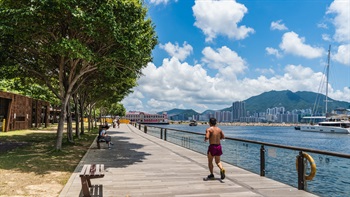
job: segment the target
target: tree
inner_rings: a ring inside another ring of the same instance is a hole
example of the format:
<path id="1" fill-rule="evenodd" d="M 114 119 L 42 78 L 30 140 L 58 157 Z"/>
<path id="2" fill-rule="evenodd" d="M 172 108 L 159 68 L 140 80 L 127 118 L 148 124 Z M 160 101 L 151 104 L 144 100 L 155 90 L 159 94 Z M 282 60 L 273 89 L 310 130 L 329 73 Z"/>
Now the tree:
<path id="1" fill-rule="evenodd" d="M 79 88 L 78 95 L 79 102 L 80 108 L 80 114 L 82 119 L 84 114 L 88 117 L 89 122 L 88 123 L 89 131 L 92 126 L 91 122 L 92 118 L 92 113 L 94 109 L 100 109 L 98 107 L 109 108 L 111 104 L 118 103 L 126 96 L 131 92 L 130 89 L 136 85 L 136 80 L 128 76 L 129 72 L 125 73 L 121 73 L 118 79 L 114 78 L 114 76 L 110 77 L 107 75 L 96 76 L 85 81 L 85 83 Z M 84 128 L 81 124 L 81 134 L 84 134 Z M 82 111 L 88 111 L 85 113 Z"/>
<path id="2" fill-rule="evenodd" d="M 18 70 L 17 76 L 22 75 L 31 76 L 38 84 L 45 84 L 60 101 L 60 109 L 59 122 L 57 131 L 56 150 L 60 150 L 62 145 L 64 119 L 65 119 L 67 106 L 72 94 L 76 93 L 84 82 L 90 78 L 101 75 L 116 79 L 127 74 L 127 78 L 135 79 L 141 75 L 140 71 L 151 59 L 151 53 L 157 42 L 154 27 L 150 19 L 146 18 L 147 10 L 141 0 L 121 0 L 101 1 L 87 0 L 83 1 L 77 0 L 62 0 L 58 1 L 50 0 L 20 0 L 16 1 L 8 0 L 0 0 L 0 67 L 6 68 L 10 67 L 16 69 L 3 69 L 7 70 Z"/>
<path id="3" fill-rule="evenodd" d="M 113 103 L 111 106 L 110 110 L 110 114 L 117 115 L 115 116 L 119 116 L 121 117 L 126 115 L 126 110 L 124 106 L 122 105 L 124 104 L 118 103 Z"/>

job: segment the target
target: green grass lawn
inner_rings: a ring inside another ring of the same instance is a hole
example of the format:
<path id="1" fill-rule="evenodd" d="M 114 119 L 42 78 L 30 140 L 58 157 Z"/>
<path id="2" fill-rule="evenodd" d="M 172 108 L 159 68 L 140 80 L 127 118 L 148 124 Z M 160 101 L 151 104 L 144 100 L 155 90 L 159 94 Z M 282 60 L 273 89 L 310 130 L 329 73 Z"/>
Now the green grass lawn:
<path id="1" fill-rule="evenodd" d="M 59 172 L 63 174 L 62 177 L 57 177 L 57 182 L 63 185 L 67 182 L 70 176 L 92 143 L 98 133 L 96 129 L 90 132 L 85 131 L 85 134 L 80 136 L 80 138 L 74 138 L 74 143 L 68 143 L 66 137 L 66 132 L 65 132 L 61 151 L 55 151 L 56 137 L 56 132 L 54 127 L 53 127 L 36 130 L 25 130 L 4 132 L 0 132 L 0 177 L 3 177 L 1 173 L 7 173 L 11 172 L 15 174 L 19 173 L 17 181 L 30 181 L 25 179 L 29 179 L 32 177 L 25 178 L 24 174 L 34 174 L 36 176 L 41 177 L 41 181 L 45 183 L 44 175 L 54 172 Z M 0 191 L 0 195 L 9 195 L 5 192 L 11 189 L 6 190 L 7 185 L 6 180 L 0 180 L 0 184 L 1 188 L 6 188 Z M 22 177 L 19 175 L 23 173 Z"/>

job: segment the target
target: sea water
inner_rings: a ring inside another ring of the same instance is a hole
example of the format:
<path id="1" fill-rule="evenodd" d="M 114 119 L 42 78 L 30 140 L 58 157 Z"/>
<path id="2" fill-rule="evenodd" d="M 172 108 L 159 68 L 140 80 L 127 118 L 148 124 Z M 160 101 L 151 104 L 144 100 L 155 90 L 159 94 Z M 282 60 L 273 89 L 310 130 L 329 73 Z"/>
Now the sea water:
<path id="1" fill-rule="evenodd" d="M 347 154 L 350 154 L 350 134 L 317 133 L 319 132 L 308 132 L 296 130 L 291 126 L 282 127 L 270 126 L 219 126 L 223 131 L 226 137 L 231 137 L 236 138 L 256 141 L 297 147 L 328 151 Z M 180 124 L 171 124 L 167 125 L 162 125 L 161 127 L 193 132 L 205 134 L 205 131 L 208 125 L 204 125 L 192 126 Z"/>
<path id="2" fill-rule="evenodd" d="M 292 127 L 260 126 L 219 126 L 223 131 L 226 137 L 236 138 L 268 143 L 327 151 L 346 154 L 350 154 L 350 135 L 346 134 L 319 133 L 315 132 L 307 132 L 296 130 Z M 306 190 L 320 196 L 332 197 L 333 196 L 350 196 L 350 159 L 341 158 L 319 154 L 309 153 L 314 158 L 317 168 L 317 172 L 314 180 L 308 182 Z M 298 151 L 293 151 L 271 147 L 266 147 L 267 156 L 266 157 L 266 177 L 297 187 L 297 176 L 295 164 L 295 156 L 298 155 Z M 260 164 L 259 157 L 259 145 L 248 143 L 235 143 L 229 140 L 222 142 L 224 151 L 223 160 L 256 173 L 259 174 L 259 168 Z M 204 134 L 209 125 L 204 125 L 192 126 L 180 124 L 172 124 L 168 125 L 163 125 L 160 127 Z M 207 143 L 203 143 L 203 136 L 193 136 L 191 146 L 198 146 L 199 152 L 205 153 L 207 147 Z"/>

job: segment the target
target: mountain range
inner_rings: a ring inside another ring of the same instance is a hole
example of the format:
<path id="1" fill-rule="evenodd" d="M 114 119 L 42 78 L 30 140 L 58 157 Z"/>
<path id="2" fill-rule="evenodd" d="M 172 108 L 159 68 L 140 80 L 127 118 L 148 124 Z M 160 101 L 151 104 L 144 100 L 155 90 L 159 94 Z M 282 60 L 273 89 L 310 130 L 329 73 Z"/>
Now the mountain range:
<path id="1" fill-rule="evenodd" d="M 289 90 L 278 91 L 274 91 L 265 92 L 259 95 L 251 97 L 243 101 L 245 104 L 246 110 L 250 112 L 251 114 L 257 112 L 266 112 L 266 109 L 270 108 L 279 107 L 284 107 L 286 111 L 309 109 L 313 110 L 313 112 L 315 108 L 320 113 L 325 111 L 326 96 L 322 94 L 312 92 L 304 91 L 293 92 Z M 232 106 L 227 106 L 229 107 L 219 110 L 207 110 L 202 113 L 198 113 L 192 109 L 174 109 L 167 111 L 168 117 L 172 116 L 177 115 L 181 116 L 187 119 L 187 117 L 192 117 L 192 115 L 203 115 L 217 111 L 232 111 Z M 328 97 L 328 112 L 337 108 L 342 108 L 349 109 L 350 107 L 350 102 L 338 101 L 334 100 Z M 163 113 L 162 111 L 157 114 Z"/>

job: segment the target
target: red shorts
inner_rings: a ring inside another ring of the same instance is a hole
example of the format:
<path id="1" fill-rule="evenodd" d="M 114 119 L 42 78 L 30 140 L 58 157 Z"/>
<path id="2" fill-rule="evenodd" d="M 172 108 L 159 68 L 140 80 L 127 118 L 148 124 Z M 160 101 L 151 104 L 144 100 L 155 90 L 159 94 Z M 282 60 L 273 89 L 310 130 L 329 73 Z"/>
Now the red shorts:
<path id="1" fill-rule="evenodd" d="M 212 156 L 221 156 L 222 154 L 222 148 L 220 144 L 213 144 L 209 145 L 207 153 L 208 155 L 209 153 L 210 152 Z"/>

